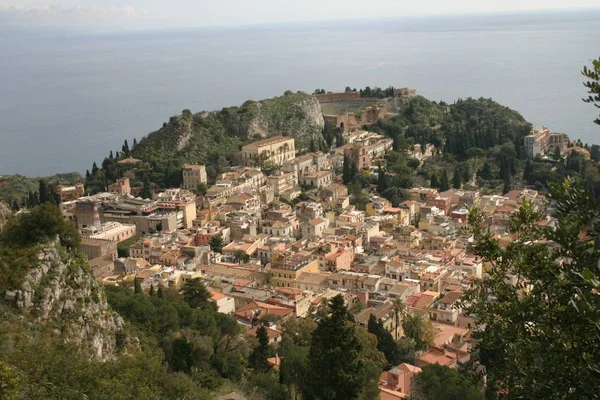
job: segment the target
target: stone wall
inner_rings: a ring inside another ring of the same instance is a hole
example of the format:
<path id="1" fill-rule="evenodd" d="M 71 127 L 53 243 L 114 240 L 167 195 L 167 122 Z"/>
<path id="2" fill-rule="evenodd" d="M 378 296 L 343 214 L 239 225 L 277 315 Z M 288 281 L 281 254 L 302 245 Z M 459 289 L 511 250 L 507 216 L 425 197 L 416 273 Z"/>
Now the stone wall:
<path id="1" fill-rule="evenodd" d="M 347 93 L 332 93 L 320 94 L 314 95 L 320 103 L 339 102 L 351 101 L 360 100 L 360 92 L 349 92 Z"/>

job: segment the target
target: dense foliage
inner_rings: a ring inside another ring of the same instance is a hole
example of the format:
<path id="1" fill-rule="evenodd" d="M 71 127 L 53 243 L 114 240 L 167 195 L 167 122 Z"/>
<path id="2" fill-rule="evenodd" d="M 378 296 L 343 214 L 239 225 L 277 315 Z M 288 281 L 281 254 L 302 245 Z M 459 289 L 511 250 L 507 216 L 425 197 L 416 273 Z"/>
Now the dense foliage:
<path id="1" fill-rule="evenodd" d="M 541 216 L 527 201 L 510 219 L 510 229 L 516 240 L 503 249 L 497 240 L 484 229 L 482 214 L 476 209 L 472 210 L 470 220 L 477 243 L 474 251 L 488 266 L 488 278 L 477 282 L 465 295 L 466 311 L 477 315 L 483 329 L 475 334 L 482 363 L 488 368 L 490 393 L 503 393 L 505 398 L 543 398 L 548 399 L 597 398 L 597 384 L 600 380 L 600 301 L 596 276 L 600 276 L 598 243 L 600 238 L 600 206 L 582 184 L 568 180 L 562 185 L 556 185 L 550 195 L 557 203 L 555 213 L 556 223 L 554 228 L 543 228 L 537 224 Z M 515 283 L 506 278 L 510 275 L 515 277 Z"/>
<path id="2" fill-rule="evenodd" d="M 40 182 L 44 183 L 48 189 L 48 192 L 54 195 L 57 185 L 70 185 L 83 182 L 83 177 L 78 173 L 65 173 L 41 178 L 30 178 L 20 175 L 12 175 L 0 176 L 0 201 L 5 203 L 14 210 L 30 207 L 40 204 L 39 194 Z"/>
<path id="3" fill-rule="evenodd" d="M 414 377 L 412 389 L 412 399 L 417 400 L 483 400 L 484 397 L 479 388 L 477 381 L 473 380 L 469 375 L 462 371 L 455 370 L 448 367 L 437 364 L 422 367 L 422 372 Z"/>
<path id="4" fill-rule="evenodd" d="M 239 151 L 244 144 L 264 137 L 282 135 L 296 138 L 296 148 L 300 150 L 317 150 L 323 148 L 325 142 L 321 135 L 322 127 L 318 126 L 306 112 L 306 107 L 310 107 L 313 100 L 311 96 L 301 92 L 295 93 L 287 92 L 283 96 L 264 100 L 260 102 L 249 100 L 239 107 L 224 107 L 221 111 L 193 113 L 189 110 L 183 110 L 181 115 L 174 116 L 159 129 L 130 146 L 125 141 L 120 153 L 112 153 L 104 159 L 100 168 L 95 165 L 86 177 L 86 183 L 92 192 L 104 190 L 106 186 L 127 173 L 137 186 L 141 187 L 144 180 L 162 187 L 175 187 L 181 184 L 181 166 L 185 163 L 206 164 L 208 177 L 214 180 L 218 172 L 226 172 L 232 164 L 237 164 L 240 159 Z M 148 166 L 118 163 L 129 156 L 145 161 Z"/>
<path id="5" fill-rule="evenodd" d="M 79 235 L 73 224 L 63 218 L 58 208 L 50 203 L 44 203 L 26 212 L 9 217 L 3 228 L 1 240 L 2 245 L 8 247 L 29 247 L 55 239 L 57 235 L 60 238 L 61 244 L 69 248 L 76 249 L 79 247 Z"/>
<path id="6" fill-rule="evenodd" d="M 190 306 L 185 300 L 183 296 L 168 289 L 161 289 L 160 296 L 152 296 L 141 294 L 133 294 L 129 289 L 120 287 L 106 287 L 109 305 L 134 326 L 140 330 L 143 336 L 160 347 L 163 351 L 169 370 L 188 373 L 195 371 L 217 379 L 224 378 L 240 380 L 244 373 L 244 361 L 248 352 L 246 345 L 238 337 L 241 330 L 236 321 L 227 315 L 221 314 L 209 307 L 201 310 Z"/>

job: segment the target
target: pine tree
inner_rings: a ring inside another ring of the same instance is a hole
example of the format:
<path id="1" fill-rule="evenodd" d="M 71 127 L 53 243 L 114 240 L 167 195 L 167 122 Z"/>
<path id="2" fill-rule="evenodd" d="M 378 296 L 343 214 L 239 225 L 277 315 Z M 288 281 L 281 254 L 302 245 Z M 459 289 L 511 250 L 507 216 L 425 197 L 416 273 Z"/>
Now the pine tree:
<path id="1" fill-rule="evenodd" d="M 205 308 L 207 305 L 211 296 L 210 293 L 204 284 L 199 278 L 195 278 L 187 281 L 183 288 L 184 299 L 188 303 L 190 307 L 195 308 Z"/>
<path id="2" fill-rule="evenodd" d="M 362 348 L 355 331 L 356 327 L 351 321 L 342 296 L 338 295 L 331 300 L 329 304 L 331 313 L 320 320 L 318 326 L 312 335 L 311 346 L 309 353 L 309 367 L 307 371 L 307 382 L 311 383 L 303 388 L 303 398 L 337 400 L 347 400 L 358 399 L 365 384 L 366 368 L 360 356 Z"/>
<path id="3" fill-rule="evenodd" d="M 350 183 L 352 179 L 352 174 L 349 157 L 345 154 L 344 156 L 343 165 L 343 175 L 342 173 L 343 183 L 346 185 Z"/>
<path id="4" fill-rule="evenodd" d="M 456 189 L 460 189 L 462 185 L 460 171 L 459 173 L 458 168 L 455 168 L 453 178 L 453 187 Z"/>
<path id="5" fill-rule="evenodd" d="M 442 173 L 442 178 L 441 178 L 439 191 L 442 192 L 444 192 L 450 189 L 450 187 L 448 175 L 446 170 L 444 169 Z"/>

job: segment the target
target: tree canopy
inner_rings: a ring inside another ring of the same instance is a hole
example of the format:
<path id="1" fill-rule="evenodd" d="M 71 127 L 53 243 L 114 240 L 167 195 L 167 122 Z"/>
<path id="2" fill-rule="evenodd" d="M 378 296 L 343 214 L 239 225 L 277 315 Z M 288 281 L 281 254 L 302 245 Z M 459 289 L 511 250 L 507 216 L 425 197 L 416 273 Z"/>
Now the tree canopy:
<path id="1" fill-rule="evenodd" d="M 511 218 L 509 228 L 515 240 L 505 248 L 501 247 L 497 239 L 483 228 L 483 215 L 475 208 L 470 212 L 469 220 L 476 240 L 475 253 L 489 266 L 486 279 L 475 282 L 474 286 L 464 293 L 465 312 L 476 314 L 483 329 L 475 332 L 476 346 L 489 373 L 489 391 L 493 393 L 499 390 L 506 392 L 508 398 L 544 398 L 548 399 L 593 398 L 597 397 L 597 384 L 600 380 L 600 297 L 596 294 L 598 289 L 599 262 L 600 207 L 592 195 L 578 182 L 567 180 L 561 185 L 554 185 L 550 197 L 556 201 L 555 228 L 542 228 L 537 223 L 541 217 L 531 202 L 525 202 Z"/>

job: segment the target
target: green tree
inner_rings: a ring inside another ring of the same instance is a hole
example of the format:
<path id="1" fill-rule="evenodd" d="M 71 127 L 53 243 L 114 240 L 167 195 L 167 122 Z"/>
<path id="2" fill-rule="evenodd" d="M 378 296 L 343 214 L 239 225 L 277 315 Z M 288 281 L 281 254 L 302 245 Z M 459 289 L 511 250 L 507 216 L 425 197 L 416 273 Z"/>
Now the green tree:
<path id="1" fill-rule="evenodd" d="M 433 327 L 430 321 L 425 319 L 418 314 L 406 314 L 402 322 L 402 326 L 405 336 L 413 340 L 416 344 L 417 349 L 422 349 L 432 344 L 434 336 Z"/>
<path id="2" fill-rule="evenodd" d="M 350 165 L 351 167 L 351 180 L 354 180 L 357 176 L 359 172 L 358 166 L 357 162 L 351 161 Z"/>
<path id="3" fill-rule="evenodd" d="M 223 245 L 223 239 L 221 235 L 215 235 L 213 236 L 212 236 L 209 242 L 210 247 L 212 251 L 219 253 L 223 252 L 222 251 Z"/>
<path id="4" fill-rule="evenodd" d="M 478 176 L 485 180 L 490 180 L 494 178 L 494 175 L 491 167 L 489 163 L 485 162 L 482 167 L 482 168 L 478 170 Z"/>
<path id="5" fill-rule="evenodd" d="M 515 240 L 503 249 L 493 235 L 483 228 L 484 215 L 475 208 L 470 211 L 469 219 L 476 242 L 475 252 L 487 265 L 487 279 L 477 281 L 464 294 L 465 312 L 477 314 L 482 329 L 475 332 L 476 348 L 489 374 L 489 392 L 493 394 L 502 389 L 507 392 L 506 398 L 588 399 L 597 397 L 597 383 L 600 379 L 600 301 L 594 282 L 600 274 L 598 263 L 600 256 L 597 244 L 600 238 L 600 207 L 590 192 L 586 191 L 581 183 L 567 180 L 561 185 L 553 185 L 549 197 L 556 201 L 555 228 L 540 228 L 537 224 L 541 217 L 531 202 L 525 202 L 509 221 L 509 229 Z"/>
<path id="6" fill-rule="evenodd" d="M 144 174 L 144 176 L 142 180 L 142 189 L 140 195 L 142 198 L 147 199 L 151 199 L 152 197 L 152 192 L 151 183 L 149 178 L 147 174 Z"/>
<path id="7" fill-rule="evenodd" d="M 183 288 L 183 294 L 185 300 L 191 308 L 205 308 L 209 303 L 212 304 L 209 300 L 211 296 L 210 293 L 200 278 L 196 278 L 187 281 Z"/>
<path id="8" fill-rule="evenodd" d="M 258 345 L 253 351 L 249 359 L 249 366 L 253 369 L 255 373 L 263 373 L 268 371 L 272 368 L 268 361 L 269 353 L 269 341 L 267 329 L 263 326 L 260 326 L 256 332 L 256 337 L 258 341 Z"/>
<path id="9" fill-rule="evenodd" d="M 387 174 L 387 172 L 382 168 L 381 163 L 379 163 L 378 168 L 378 176 L 377 185 L 378 183 L 377 191 L 381 194 L 383 194 L 387 189 L 389 185 Z"/>
<path id="10" fill-rule="evenodd" d="M 233 255 L 236 261 L 240 264 L 249 262 L 250 258 L 250 257 L 247 253 L 242 250 L 236 250 Z"/>
<path id="11" fill-rule="evenodd" d="M 583 66 L 582 74 L 591 80 L 584 82 L 584 86 L 588 89 L 588 97 L 583 99 L 583 101 L 589 103 L 594 104 L 595 107 L 600 108 L 600 58 L 598 59 L 592 60 L 592 67 Z M 600 125 L 600 118 L 593 120 L 596 124 Z"/>
<path id="12" fill-rule="evenodd" d="M 460 189 L 462 185 L 461 179 L 461 175 L 458 169 L 459 168 L 455 168 L 453 178 L 453 187 L 456 189 Z"/>
<path id="13" fill-rule="evenodd" d="M 430 180 L 430 187 L 432 188 L 436 188 L 436 189 L 440 187 L 440 183 L 438 177 L 438 176 L 434 171 L 431 175 Z"/>
<path id="14" fill-rule="evenodd" d="M 416 399 L 439 400 L 483 400 L 484 397 L 477 385 L 467 374 L 439 364 L 434 364 L 423 367 L 421 372 L 415 376 L 412 387 L 412 398 Z"/>
<path id="15" fill-rule="evenodd" d="M 142 288 L 141 285 L 141 279 L 136 276 L 134 279 L 134 294 L 143 294 Z"/>
<path id="16" fill-rule="evenodd" d="M 200 195 L 204 196 L 206 193 L 208 189 L 208 188 L 207 184 L 202 182 L 203 183 L 199 183 L 197 187 L 197 193 Z"/>
<path id="17" fill-rule="evenodd" d="M 310 383 L 306 382 L 306 377 L 309 366 L 309 353 L 310 347 L 306 346 L 293 346 L 283 360 L 280 369 L 280 381 L 287 386 L 289 392 L 296 399 L 299 392 L 305 392 L 306 390 L 304 386 Z"/>
<path id="18" fill-rule="evenodd" d="M 442 177 L 441 177 L 439 190 L 440 192 L 444 192 L 450 189 L 450 187 L 448 175 L 446 170 L 444 169 L 442 173 Z"/>
<path id="19" fill-rule="evenodd" d="M 49 202 L 49 203 L 53 203 L 54 196 L 50 193 L 50 190 L 47 183 L 44 179 L 40 179 L 39 182 L 39 190 L 38 188 L 39 196 L 39 200 L 40 204 L 43 204 Z M 28 205 L 32 206 L 35 204 L 30 204 Z"/>
<path id="20" fill-rule="evenodd" d="M 346 185 L 350 183 L 352 178 L 352 174 L 349 157 L 345 154 L 344 153 L 343 166 L 343 172 L 342 176 L 343 182 Z"/>
<path id="21" fill-rule="evenodd" d="M 58 236 L 62 245 L 72 249 L 78 249 L 80 240 L 79 235 L 73 224 L 63 218 L 58 207 L 47 202 L 33 208 L 29 212 L 11 216 L 8 219 L 2 230 L 2 242 L 10 246 L 29 246 L 53 240 L 58 234 Z"/>
<path id="22" fill-rule="evenodd" d="M 316 329 L 313 333 L 309 355 L 309 367 L 307 373 L 307 381 L 311 383 L 301 390 L 305 399 L 326 400 L 345 400 L 358 399 L 365 383 L 365 366 L 363 360 L 359 357 L 362 348 L 355 332 L 356 327 L 351 321 L 342 296 L 338 295 L 329 302 L 330 314 L 321 319 Z"/>
<path id="23" fill-rule="evenodd" d="M 399 361 L 399 355 L 398 348 L 391 334 L 383 326 L 380 321 L 376 319 L 375 315 L 371 314 L 368 323 L 368 331 L 377 337 L 377 349 L 383 353 L 388 363 L 388 366 L 396 365 Z"/>

